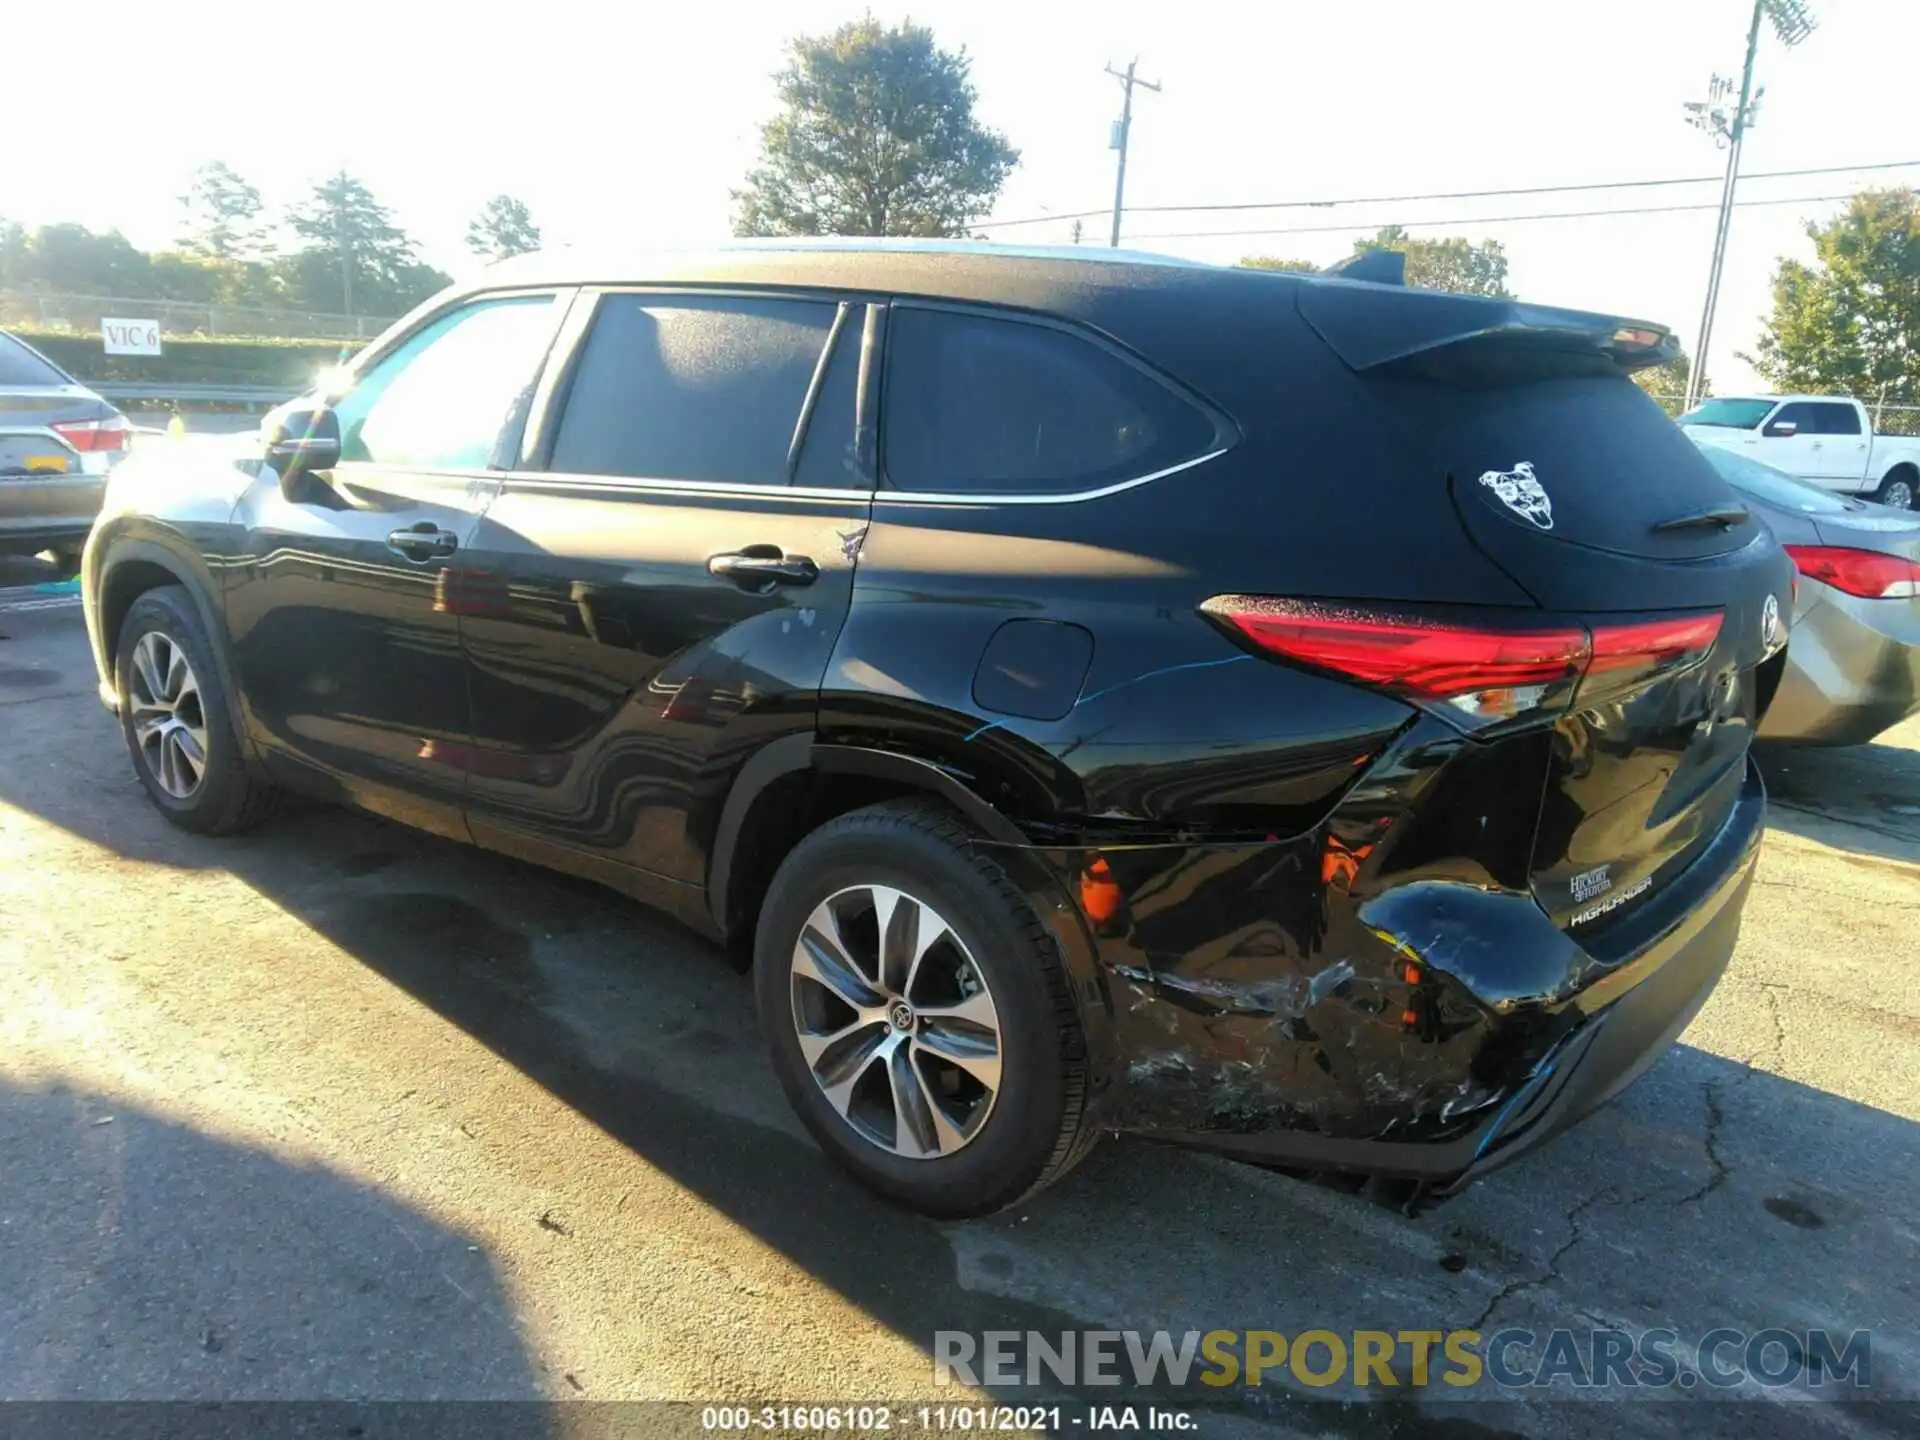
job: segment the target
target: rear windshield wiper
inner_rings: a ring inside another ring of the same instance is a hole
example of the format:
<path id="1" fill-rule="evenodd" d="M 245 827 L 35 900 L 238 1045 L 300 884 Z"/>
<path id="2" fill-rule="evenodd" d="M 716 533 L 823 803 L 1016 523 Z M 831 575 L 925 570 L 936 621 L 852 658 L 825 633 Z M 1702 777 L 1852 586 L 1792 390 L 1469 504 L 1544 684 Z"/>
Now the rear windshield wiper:
<path id="1" fill-rule="evenodd" d="M 1666 533 L 1711 526 L 1717 526 L 1723 530 L 1733 528 L 1751 518 L 1749 509 L 1736 503 L 1708 507 L 1662 521 L 1652 527 L 1655 533 Z"/>

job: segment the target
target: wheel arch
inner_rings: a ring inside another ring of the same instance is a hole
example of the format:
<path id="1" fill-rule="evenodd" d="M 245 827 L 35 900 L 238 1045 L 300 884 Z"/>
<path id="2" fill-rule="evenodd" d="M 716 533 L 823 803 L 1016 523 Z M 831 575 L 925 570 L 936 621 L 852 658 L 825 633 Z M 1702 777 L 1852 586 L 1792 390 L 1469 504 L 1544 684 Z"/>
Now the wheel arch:
<path id="1" fill-rule="evenodd" d="M 1076 997 L 1097 1087 L 1105 1089 L 1112 1067 L 1111 1000 L 1085 920 L 1060 878 L 1061 855 L 1037 845 L 1005 814 L 948 769 L 923 757 L 855 744 L 818 742 L 811 735 L 794 734 L 769 742 L 742 766 L 726 797 L 710 851 L 706 900 L 716 930 L 741 968 L 749 967 L 760 903 L 780 862 L 802 837 L 838 815 L 890 799 L 924 796 L 948 806 L 977 831 L 983 844 L 1026 895 L 1057 947 Z"/>
<path id="2" fill-rule="evenodd" d="M 806 833 L 837 814 L 891 798 L 920 793 L 942 800 L 992 841 L 1025 846 L 1028 838 L 1006 817 L 952 773 L 927 759 L 856 745 L 819 743 L 810 735 L 795 734 L 774 740 L 755 753 L 743 766 L 730 787 L 715 829 L 708 866 L 707 902 L 714 921 L 731 943 L 749 944 L 759 898 L 781 858 Z"/>
<path id="3" fill-rule="evenodd" d="M 203 560 L 151 537 L 129 536 L 110 540 L 95 563 L 96 580 L 88 597 L 93 611 L 97 669 L 103 678 L 103 693 L 115 690 L 116 648 L 121 627 L 138 597 L 155 589 L 176 585 L 189 595 L 207 637 L 226 701 L 234 734 L 244 758 L 252 764 L 257 758 L 246 724 L 240 694 L 232 672 L 226 629 L 214 581 Z"/>

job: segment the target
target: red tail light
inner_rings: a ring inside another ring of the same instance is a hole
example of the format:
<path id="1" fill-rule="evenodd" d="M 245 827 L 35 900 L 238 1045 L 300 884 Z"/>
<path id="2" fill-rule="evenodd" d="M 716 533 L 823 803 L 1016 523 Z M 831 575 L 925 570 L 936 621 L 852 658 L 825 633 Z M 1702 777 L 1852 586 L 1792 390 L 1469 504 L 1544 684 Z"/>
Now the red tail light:
<path id="1" fill-rule="evenodd" d="M 49 426 L 78 452 L 117 451 L 126 448 L 127 433 L 125 417 L 117 414 L 105 419 L 85 421 L 56 422 Z"/>
<path id="2" fill-rule="evenodd" d="M 1920 595 L 1920 564 L 1893 555 L 1842 547 L 1788 545 L 1783 547 L 1794 562 L 1800 573 L 1854 596 L 1869 598 L 1911 598 Z"/>
<path id="3" fill-rule="evenodd" d="M 1445 618 L 1324 602 L 1229 594 L 1207 601 L 1201 610 L 1268 653 L 1375 685 L 1414 702 L 1443 707 L 1456 720 L 1477 728 L 1537 711 L 1555 712 L 1567 708 L 1584 676 L 1606 673 L 1625 681 L 1694 662 L 1712 649 L 1722 622 L 1718 613 L 1589 627 L 1569 619 L 1511 620 L 1488 624 L 1454 615 Z"/>

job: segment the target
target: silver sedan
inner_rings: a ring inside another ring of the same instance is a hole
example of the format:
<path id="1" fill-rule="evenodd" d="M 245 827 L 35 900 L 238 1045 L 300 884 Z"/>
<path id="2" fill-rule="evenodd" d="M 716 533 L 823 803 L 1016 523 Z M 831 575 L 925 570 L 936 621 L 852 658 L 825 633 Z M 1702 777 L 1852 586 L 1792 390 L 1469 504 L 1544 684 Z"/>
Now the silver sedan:
<path id="1" fill-rule="evenodd" d="M 1920 515 L 1834 495 L 1730 450 L 1702 446 L 1707 459 L 1768 524 L 1799 570 L 1787 664 L 1778 692 L 1759 733 L 1764 737 L 1834 745 L 1863 744 L 1920 709 Z"/>
<path id="2" fill-rule="evenodd" d="M 108 471 L 128 451 L 129 424 L 120 411 L 17 338 L 0 332 L 0 554 L 53 551 L 65 566 L 76 568 L 81 549 L 101 505 Z"/>

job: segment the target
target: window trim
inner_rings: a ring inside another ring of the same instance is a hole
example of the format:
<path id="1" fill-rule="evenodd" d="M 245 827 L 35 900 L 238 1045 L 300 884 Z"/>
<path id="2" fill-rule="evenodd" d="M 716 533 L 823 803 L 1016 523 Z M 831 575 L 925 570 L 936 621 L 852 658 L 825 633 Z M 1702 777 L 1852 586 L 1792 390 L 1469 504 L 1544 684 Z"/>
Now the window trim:
<path id="1" fill-rule="evenodd" d="M 895 296 L 888 303 L 888 311 L 910 309 L 943 312 L 1058 331 L 1112 355 L 1199 412 L 1214 424 L 1214 446 L 1199 455 L 1145 474 L 1078 490 L 1021 492 L 1007 491 L 948 492 L 910 490 L 893 485 L 884 471 L 887 375 L 893 360 L 891 350 L 882 346 L 877 386 L 879 400 L 873 464 L 876 502 L 948 505 L 1047 504 L 1078 503 L 1129 490 L 1212 461 L 1227 453 L 1243 438 L 1238 427 L 1226 413 L 1183 382 L 1168 374 L 1122 343 L 1090 325 L 1016 307 Z"/>
<path id="2" fill-rule="evenodd" d="M 577 286 L 571 308 L 548 354 L 546 367 L 535 389 L 518 454 L 502 478 L 519 484 L 567 487 L 569 482 L 582 482 L 595 489 L 614 487 L 670 494 L 705 493 L 728 496 L 777 494 L 812 499 L 871 498 L 876 484 L 872 468 L 863 465 L 859 485 L 844 487 L 799 487 L 792 483 L 834 347 L 850 311 L 866 306 L 856 404 L 856 438 L 865 391 L 867 347 L 881 299 L 872 292 L 777 286 L 616 283 Z M 584 352 L 602 304 L 612 296 L 657 296 L 663 300 L 695 298 L 801 302 L 833 306 L 836 314 L 816 365 L 789 448 L 785 484 L 558 472 L 552 469 L 552 451 Z"/>

